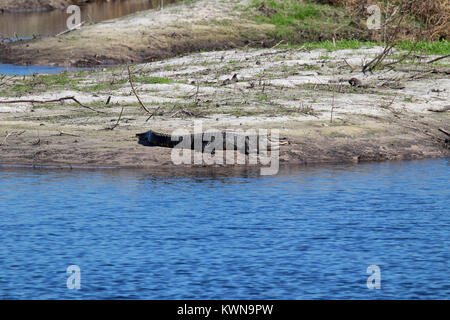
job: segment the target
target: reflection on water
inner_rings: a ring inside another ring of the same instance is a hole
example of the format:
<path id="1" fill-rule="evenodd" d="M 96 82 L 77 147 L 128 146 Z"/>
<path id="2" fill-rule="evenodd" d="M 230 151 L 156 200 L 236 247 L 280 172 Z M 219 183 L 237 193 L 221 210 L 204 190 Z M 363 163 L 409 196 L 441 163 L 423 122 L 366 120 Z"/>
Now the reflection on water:
<path id="1" fill-rule="evenodd" d="M 281 170 L 278 176 L 259 176 L 256 170 L 158 172 L 146 170 L 48 170 L 0 169 L 0 299 L 81 299 L 259 299 L 418 299 L 449 298 L 450 281 L 447 275 L 450 256 L 450 189 L 448 181 L 450 165 L 448 160 L 428 161 L 400 162 Z M 81 290 L 68 290 L 66 268 L 73 264 L 81 266 Z M 368 266 L 373 264 L 381 268 L 381 290 L 369 290 L 366 285 Z"/>
<path id="2" fill-rule="evenodd" d="M 54 11 L 42 12 L 14 13 L 0 13 L 0 38 L 25 37 L 31 37 L 34 35 L 41 35 L 45 36 L 54 35 L 67 29 L 66 25 L 66 21 L 69 16 L 64 10 L 52 10 Z M 81 21 L 92 22 L 98 22 L 119 17 L 130 14 L 134 12 L 155 8 L 159 8 L 161 0 L 113 0 L 108 2 L 104 1 L 98 1 L 91 3 L 81 5 L 82 17 Z M 164 0 L 165 4 L 176 2 L 176 0 Z"/>

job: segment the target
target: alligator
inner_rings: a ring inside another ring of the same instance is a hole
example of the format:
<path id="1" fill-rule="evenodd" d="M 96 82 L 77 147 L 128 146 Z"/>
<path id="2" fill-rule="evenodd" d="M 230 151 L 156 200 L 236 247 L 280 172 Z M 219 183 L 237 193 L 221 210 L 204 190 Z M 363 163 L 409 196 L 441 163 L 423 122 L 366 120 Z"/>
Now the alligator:
<path id="1" fill-rule="evenodd" d="M 222 132 L 216 132 L 198 133 L 181 136 L 176 136 L 157 132 L 150 130 L 144 133 L 136 134 L 139 139 L 139 144 L 146 146 L 157 146 L 161 147 L 174 148 L 178 145 L 189 148 L 193 150 L 204 152 L 206 151 L 214 153 L 214 150 L 236 150 L 247 155 L 251 153 L 260 153 L 260 140 L 257 135 L 242 135 L 237 133 L 221 131 Z M 267 144 L 264 145 L 265 150 L 276 150 L 276 145 L 272 146 L 275 142 L 267 138 Z M 215 138 L 222 135 L 223 144 L 214 144 Z M 279 145 L 288 143 L 284 137 L 277 143 Z M 191 145 L 183 145 L 183 141 Z M 201 142 L 196 144 L 195 141 L 199 141 Z M 207 148 L 211 143 L 211 147 Z"/>

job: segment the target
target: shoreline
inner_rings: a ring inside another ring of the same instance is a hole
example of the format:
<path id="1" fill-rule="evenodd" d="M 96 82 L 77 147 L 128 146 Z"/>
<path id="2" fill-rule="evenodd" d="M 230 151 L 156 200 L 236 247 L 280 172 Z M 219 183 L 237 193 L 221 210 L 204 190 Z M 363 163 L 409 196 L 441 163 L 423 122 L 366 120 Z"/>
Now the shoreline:
<path id="1" fill-rule="evenodd" d="M 60 170 L 67 171 L 114 171 L 118 170 L 123 171 L 146 171 L 151 169 L 152 173 L 169 175 L 172 174 L 206 173 L 210 172 L 227 174 L 228 173 L 258 172 L 264 166 L 258 165 L 236 165 L 218 166 L 214 165 L 210 166 L 206 165 L 178 166 L 179 165 L 165 166 L 113 166 L 75 166 L 67 165 L 45 164 L 34 165 L 32 164 L 8 163 L 0 163 L 0 170 L 47 170 L 56 171 Z M 284 163 L 279 166 L 279 171 L 324 168 L 337 166 L 364 165 L 368 164 L 389 163 L 424 161 L 443 160 L 450 160 L 450 153 L 440 156 L 435 156 L 419 158 L 380 160 L 371 160 L 359 162 L 346 161 L 344 162 L 338 162 L 302 163 Z M 172 171 L 167 172 L 167 168 Z"/>
<path id="2" fill-rule="evenodd" d="M 100 70 L 84 70 L 53 75 L 8 77 L 5 84 L 0 89 L 3 101 L 22 99 L 33 101 L 42 101 L 72 96 L 89 109 L 72 102 L 56 103 L 0 103 L 0 163 L 34 165 L 154 168 L 174 168 L 170 157 L 172 149 L 140 146 L 135 135 L 150 130 L 169 134 L 180 127 L 192 132 L 194 121 L 202 120 L 203 131 L 210 129 L 223 130 L 278 129 L 281 137 L 286 137 L 290 144 L 280 146 L 280 165 L 294 165 L 328 163 L 354 163 L 372 161 L 424 159 L 447 157 L 450 153 L 447 138 L 438 128 L 449 131 L 450 112 L 432 112 L 428 110 L 446 107 L 450 90 L 450 81 L 445 74 L 428 74 L 397 71 L 382 72 L 362 77 L 360 73 L 351 69 L 369 56 L 373 56 L 383 48 L 335 51 L 294 49 L 252 49 L 197 53 L 167 60 L 132 66 L 133 82 L 141 100 L 154 115 L 150 120 L 131 90 L 126 65 Z M 354 89 L 347 81 L 335 85 L 336 79 L 347 79 L 359 77 L 368 86 Z M 229 81 L 235 73 L 237 82 Z M 417 68 L 413 63 L 404 67 Z M 394 79 L 392 87 L 387 79 Z"/>
<path id="3" fill-rule="evenodd" d="M 149 10 L 109 21 L 86 26 L 65 35 L 2 45 L 8 50 L 0 52 L 1 56 L 28 64 L 51 64 L 69 66 L 107 62 L 122 63 L 113 67 L 65 72 L 59 74 L 6 77 L 0 81 L 0 163 L 22 163 L 28 165 L 49 165 L 173 168 L 170 149 L 139 146 L 134 134 L 152 130 L 169 134 L 179 127 L 191 130 L 194 120 L 203 120 L 205 130 L 212 128 L 219 130 L 278 129 L 281 137 L 287 137 L 291 144 L 280 147 L 280 164 L 351 163 L 372 161 L 421 159 L 447 157 L 449 153 L 447 138 L 438 128 L 449 131 L 450 115 L 448 111 L 437 113 L 429 110 L 445 108 L 450 100 L 449 62 L 445 59 L 429 64 L 436 56 L 426 55 L 414 56 L 391 69 L 362 74 L 361 65 L 383 52 L 383 48 L 371 46 L 354 49 L 333 50 L 292 47 L 251 48 L 250 44 L 268 45 L 275 40 L 267 35 L 275 26 L 245 19 L 244 8 L 248 7 L 248 1 L 197 0 L 189 3 L 182 2 L 174 4 L 161 11 Z M 137 100 L 130 85 L 127 67 L 130 63 L 133 82 L 145 108 Z M 65 97 L 75 97 L 80 104 L 54 101 Z M 393 49 L 393 61 L 406 52 Z M 349 82 L 355 77 L 363 84 L 355 86 Z M 21 99 L 32 102 L 10 103 L 6 101 Z"/>

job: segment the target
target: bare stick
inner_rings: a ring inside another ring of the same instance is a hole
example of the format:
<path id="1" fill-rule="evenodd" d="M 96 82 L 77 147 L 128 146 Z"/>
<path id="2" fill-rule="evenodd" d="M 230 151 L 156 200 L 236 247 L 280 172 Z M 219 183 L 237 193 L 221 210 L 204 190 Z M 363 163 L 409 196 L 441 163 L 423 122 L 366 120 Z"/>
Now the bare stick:
<path id="1" fill-rule="evenodd" d="M 90 107 L 83 104 L 73 96 L 66 96 L 68 97 L 57 98 L 59 99 L 43 100 L 35 100 L 31 99 L 31 100 L 26 99 L 22 100 L 0 100 L 0 104 L 21 103 L 36 103 L 41 104 L 45 103 L 62 102 L 66 100 L 71 100 L 75 102 L 80 106 L 82 107 L 98 113 L 104 113 L 104 112 L 96 110 Z"/>
<path id="2" fill-rule="evenodd" d="M 442 56 L 427 62 L 429 64 L 431 64 L 440 60 L 450 57 L 450 54 L 444 56 Z"/>
<path id="3" fill-rule="evenodd" d="M 68 29 L 59 33 L 56 35 L 54 36 L 56 37 L 66 34 L 72 31 L 80 29 L 83 24 L 85 24 L 85 21 L 82 22 L 74 27 L 70 29 Z"/>
<path id="4" fill-rule="evenodd" d="M 107 128 L 107 130 L 111 130 L 111 131 L 115 129 L 118 126 L 121 119 L 123 113 L 124 107 L 122 107 L 121 112 L 117 121 L 116 124 L 111 127 Z"/>
<path id="5" fill-rule="evenodd" d="M 5 145 L 8 138 L 9 137 L 14 135 L 18 136 L 22 135 L 25 131 L 16 132 L 14 131 L 9 133 L 7 132 L 5 133 L 7 133 L 2 143 L 0 143 L 0 146 Z"/>
<path id="6" fill-rule="evenodd" d="M 347 64 L 347 66 L 351 68 L 351 72 L 352 72 L 356 69 L 354 67 L 350 65 L 346 59 L 344 57 L 343 61 Z"/>
<path id="7" fill-rule="evenodd" d="M 441 128 L 438 129 L 438 130 L 443 133 L 450 137 L 450 132 L 447 131 Z"/>
<path id="8" fill-rule="evenodd" d="M 129 81 L 129 82 L 131 86 L 132 91 L 136 97 L 138 101 L 141 106 L 147 113 L 152 115 L 148 108 L 146 107 L 138 95 L 136 91 L 134 86 L 130 69 L 128 65 L 127 66 Z"/>
<path id="9" fill-rule="evenodd" d="M 159 105 L 147 119 L 146 122 L 148 122 L 157 112 L 162 107 L 160 106 Z"/>

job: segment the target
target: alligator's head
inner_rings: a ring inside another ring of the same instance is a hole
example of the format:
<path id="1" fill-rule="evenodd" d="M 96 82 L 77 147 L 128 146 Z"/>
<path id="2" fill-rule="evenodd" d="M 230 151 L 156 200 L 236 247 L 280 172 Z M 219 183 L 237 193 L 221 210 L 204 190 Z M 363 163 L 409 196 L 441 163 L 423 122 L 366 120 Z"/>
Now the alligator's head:
<path id="1" fill-rule="evenodd" d="M 136 138 L 137 136 L 139 139 L 138 143 L 144 146 L 152 146 L 154 145 L 150 142 L 153 141 L 152 136 L 153 136 L 153 132 L 151 130 L 149 131 L 144 133 L 136 134 Z"/>

